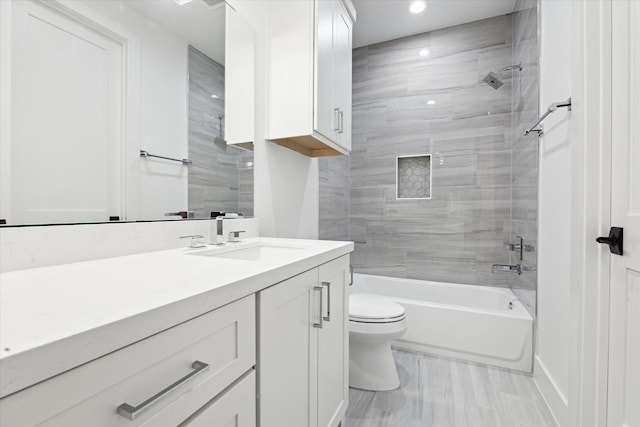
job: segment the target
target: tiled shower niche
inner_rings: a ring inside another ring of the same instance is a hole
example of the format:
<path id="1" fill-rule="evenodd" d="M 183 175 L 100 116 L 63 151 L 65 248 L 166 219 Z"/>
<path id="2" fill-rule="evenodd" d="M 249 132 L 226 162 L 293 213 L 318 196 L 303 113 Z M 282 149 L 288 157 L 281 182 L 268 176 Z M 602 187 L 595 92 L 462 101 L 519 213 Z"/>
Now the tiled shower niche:
<path id="1" fill-rule="evenodd" d="M 431 199 L 431 154 L 421 154 L 423 155 L 402 156 L 396 157 L 396 197 L 398 200 L 407 199 L 413 200 L 418 199 Z"/>

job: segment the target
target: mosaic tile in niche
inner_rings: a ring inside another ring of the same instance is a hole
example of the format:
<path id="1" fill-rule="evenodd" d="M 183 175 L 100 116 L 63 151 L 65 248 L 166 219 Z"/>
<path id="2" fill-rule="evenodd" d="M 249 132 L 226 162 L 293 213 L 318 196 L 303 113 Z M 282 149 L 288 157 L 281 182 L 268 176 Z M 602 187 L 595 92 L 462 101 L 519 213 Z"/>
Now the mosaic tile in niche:
<path id="1" fill-rule="evenodd" d="M 427 199 L 431 197 L 431 155 L 420 155 L 418 156 L 397 157 L 397 199 Z"/>

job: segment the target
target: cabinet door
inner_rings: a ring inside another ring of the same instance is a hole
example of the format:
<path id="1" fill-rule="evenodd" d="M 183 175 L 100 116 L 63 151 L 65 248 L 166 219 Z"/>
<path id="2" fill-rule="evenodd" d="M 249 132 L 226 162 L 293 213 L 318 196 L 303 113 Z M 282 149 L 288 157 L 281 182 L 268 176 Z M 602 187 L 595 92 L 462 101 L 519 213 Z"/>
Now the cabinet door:
<path id="1" fill-rule="evenodd" d="M 334 60 L 333 55 L 334 17 L 335 1 L 315 1 L 316 15 L 316 34 L 315 91 L 314 95 L 316 101 L 314 113 L 314 122 L 315 130 L 332 141 L 336 141 L 336 134 L 338 115 L 334 113 L 333 84 L 334 72 L 333 74 Z"/>
<path id="2" fill-rule="evenodd" d="M 256 427 L 256 413 L 255 372 L 252 372 L 226 392 L 220 396 L 214 399 L 198 411 L 187 420 L 179 425 L 179 427 Z"/>
<path id="3" fill-rule="evenodd" d="M 352 22 L 341 1 L 335 3 L 333 46 L 333 75 L 334 107 L 339 110 L 338 122 L 336 126 L 337 132 L 337 138 L 336 143 L 349 151 L 351 150 L 351 110 L 352 88 Z"/>
<path id="4" fill-rule="evenodd" d="M 313 323 L 319 321 L 319 293 L 315 288 L 317 284 L 317 269 L 313 269 L 271 287 L 258 293 L 259 317 L 259 348 L 258 355 L 259 403 L 260 425 L 265 426 L 317 427 L 317 375 L 317 350 L 318 328 L 313 327 Z"/>
<path id="5" fill-rule="evenodd" d="M 243 144 L 252 143 L 254 139 L 254 77 L 255 33 L 252 27 L 237 11 L 227 6 L 226 11 L 225 44 L 225 102 L 224 107 L 225 119 L 224 134 L 227 144 Z"/>
<path id="6" fill-rule="evenodd" d="M 345 256 L 320 266 L 319 271 L 320 284 L 324 289 L 324 318 L 323 327 L 319 330 L 318 361 L 318 427 L 336 427 L 344 417 L 347 405 L 348 393 L 348 316 L 347 281 L 349 262 L 349 257 Z"/>

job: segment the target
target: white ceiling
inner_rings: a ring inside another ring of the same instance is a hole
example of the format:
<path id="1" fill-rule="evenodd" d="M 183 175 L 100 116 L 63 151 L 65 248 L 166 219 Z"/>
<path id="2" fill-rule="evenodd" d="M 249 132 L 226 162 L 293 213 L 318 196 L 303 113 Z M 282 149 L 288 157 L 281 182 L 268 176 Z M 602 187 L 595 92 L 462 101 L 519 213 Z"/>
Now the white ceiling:
<path id="1" fill-rule="evenodd" d="M 356 10 L 357 18 L 354 28 L 354 35 L 353 44 L 355 48 L 412 35 L 506 14 L 513 12 L 517 0 L 427 0 L 427 7 L 425 11 L 414 15 L 408 11 L 411 0 L 352 0 Z"/>
<path id="2" fill-rule="evenodd" d="M 152 21 L 168 30 L 187 42 L 220 64 L 224 65 L 225 31 L 225 8 L 221 5 L 212 9 L 201 0 L 194 0 L 181 6 L 172 0 L 154 0 L 152 1 L 131 1 L 126 3 L 132 7 Z"/>

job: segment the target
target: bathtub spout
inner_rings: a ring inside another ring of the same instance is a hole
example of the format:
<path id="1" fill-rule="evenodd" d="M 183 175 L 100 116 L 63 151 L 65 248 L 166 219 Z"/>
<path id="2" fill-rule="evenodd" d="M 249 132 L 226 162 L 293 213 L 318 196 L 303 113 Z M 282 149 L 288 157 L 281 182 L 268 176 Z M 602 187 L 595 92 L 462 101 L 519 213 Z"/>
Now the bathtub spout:
<path id="1" fill-rule="evenodd" d="M 492 267 L 492 274 L 499 272 L 518 273 L 516 274 L 521 275 L 523 271 L 537 271 L 536 267 L 530 267 L 519 264 L 515 265 L 494 264 Z"/>
<path id="2" fill-rule="evenodd" d="M 494 274 L 498 272 L 501 272 L 516 273 L 520 275 L 522 272 L 520 265 L 509 265 L 495 264 L 493 265 L 492 266 L 492 274 Z"/>

